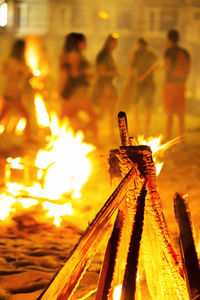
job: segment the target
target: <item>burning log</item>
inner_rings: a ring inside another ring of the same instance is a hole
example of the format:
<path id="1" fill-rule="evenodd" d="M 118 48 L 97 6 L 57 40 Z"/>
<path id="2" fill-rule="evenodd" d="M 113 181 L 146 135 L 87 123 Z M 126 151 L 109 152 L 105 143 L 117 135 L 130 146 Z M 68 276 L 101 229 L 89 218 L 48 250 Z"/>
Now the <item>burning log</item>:
<path id="1" fill-rule="evenodd" d="M 135 299 L 136 284 L 136 280 L 138 267 L 138 263 L 140 244 L 142 234 L 144 217 L 145 199 L 147 192 L 146 187 L 146 183 L 144 183 L 137 201 L 137 209 L 135 217 L 135 221 L 133 226 L 130 244 L 128 254 L 126 267 L 122 288 L 122 294 L 120 300 L 131 300 Z"/>
<path id="2" fill-rule="evenodd" d="M 122 211 L 123 210 L 119 210 L 116 218 L 112 234 L 109 240 L 107 247 L 103 265 L 102 267 L 101 274 L 99 282 L 98 287 L 96 298 L 96 300 L 107 299 L 109 295 L 114 272 L 117 253 L 122 231 L 124 219 L 124 215 Z"/>
<path id="3" fill-rule="evenodd" d="M 200 271 L 196 252 L 194 242 L 191 226 L 189 213 L 184 199 L 177 193 L 174 198 L 174 204 L 175 216 L 179 227 L 180 235 L 180 245 L 183 263 L 184 265 L 187 282 L 187 285 L 191 300 L 192 299 L 200 299 Z"/>
<path id="4" fill-rule="evenodd" d="M 45 300 L 68 299 L 72 294 L 84 273 L 90 261 L 93 257 L 97 251 L 105 237 L 105 235 L 110 228 L 110 219 L 118 207 L 133 183 L 136 175 L 135 169 L 131 169 L 127 175 L 118 186 L 114 192 L 107 201 L 103 207 L 94 219 L 87 229 L 85 233 L 76 245 L 70 254 L 68 259 L 64 265 L 58 272 L 55 276 L 52 281 L 42 294 L 39 296 L 38 300 L 40 299 Z"/>
<path id="5" fill-rule="evenodd" d="M 126 146 L 130 145 L 130 140 L 128 130 L 127 118 L 125 113 L 123 112 L 119 112 L 118 117 L 118 122 L 119 130 L 122 146 Z"/>
<path id="6" fill-rule="evenodd" d="M 118 117 L 120 133 L 122 144 L 121 148 L 110 151 L 109 161 L 110 167 L 109 171 L 112 178 L 116 176 L 123 178 L 119 185 L 89 226 L 84 234 L 72 251 L 64 266 L 60 269 L 51 282 L 38 299 L 43 300 L 70 299 L 83 275 L 101 244 L 108 236 L 111 232 L 112 222 L 111 218 L 116 210 L 119 209 L 112 234 L 109 241 L 101 274 L 97 294 L 97 300 L 110 298 L 112 289 L 123 282 L 123 286 L 121 299 L 134 299 L 136 287 L 135 283 L 137 270 L 140 240 L 142 234 L 142 247 L 144 258 L 147 281 L 152 298 L 162 300 L 188 299 L 188 295 L 186 283 L 179 271 L 182 266 L 181 261 L 173 247 L 165 219 L 162 210 L 161 201 L 156 184 L 156 171 L 150 147 L 145 145 L 139 146 L 133 146 L 129 137 L 126 116 L 122 111 Z M 157 272 L 153 272 L 156 264 Z M 152 285 L 152 276 L 154 280 Z"/>

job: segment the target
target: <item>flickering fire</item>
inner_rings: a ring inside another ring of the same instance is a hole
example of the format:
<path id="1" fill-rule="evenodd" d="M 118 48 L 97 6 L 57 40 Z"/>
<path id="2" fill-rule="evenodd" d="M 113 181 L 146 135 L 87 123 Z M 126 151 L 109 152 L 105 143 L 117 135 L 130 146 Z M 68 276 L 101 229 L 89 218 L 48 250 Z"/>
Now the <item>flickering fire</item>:
<path id="1" fill-rule="evenodd" d="M 17 135 L 22 135 L 26 127 L 27 122 L 25 118 L 23 117 L 21 118 L 20 118 L 19 122 L 18 122 L 16 127 L 15 132 Z"/>
<path id="2" fill-rule="evenodd" d="M 37 110 L 37 119 L 42 120 L 42 115 L 44 120 L 49 121 L 49 127 L 52 133 L 48 138 L 48 143 L 45 149 L 39 150 L 35 160 L 35 167 L 37 170 L 37 181 L 30 183 L 29 176 L 27 172 L 30 163 L 19 157 L 15 158 L 8 157 L 5 171 L 6 191 L 0 195 L 0 220 L 6 220 L 18 210 L 23 208 L 27 209 L 40 203 L 39 199 L 47 199 L 42 201 L 43 208 L 47 213 L 47 217 L 51 218 L 56 226 L 60 226 L 63 216 L 73 214 L 73 210 L 71 201 L 81 197 L 81 190 L 84 184 L 87 180 L 90 174 L 91 168 L 91 163 L 87 156 L 94 148 L 93 146 L 83 142 L 84 136 L 82 132 L 74 133 L 67 120 L 60 123 L 55 113 L 51 113 L 51 119 L 47 114 L 46 109 L 41 97 L 37 96 L 38 102 L 36 106 L 41 108 Z M 11 181 L 11 174 L 13 169 L 24 171 L 24 182 L 20 184 Z M 65 204 L 59 204 L 56 200 L 61 199 L 67 199 Z M 49 200 L 55 200 L 54 204 Z M 43 123 L 44 126 L 48 123 Z"/>
<path id="3" fill-rule="evenodd" d="M 49 116 L 47 112 L 46 107 L 45 105 L 41 94 L 37 93 L 35 96 L 34 103 L 35 101 L 35 107 L 36 113 L 37 123 L 39 127 L 49 127 L 50 125 L 50 121 Z"/>
<path id="4" fill-rule="evenodd" d="M 83 135 L 81 132 L 74 134 L 67 121 L 67 120 L 60 124 L 56 115 L 53 113 L 51 125 L 52 135 L 45 150 L 40 150 L 37 155 L 35 165 L 41 170 L 38 173 L 38 180 L 44 175 L 45 177 L 45 181 L 43 189 L 43 197 L 54 199 L 58 199 L 65 193 L 70 194 L 74 198 L 80 198 L 81 194 L 80 192 L 83 185 L 88 179 L 91 169 L 91 164 L 86 155 L 94 149 L 94 147 L 83 142 Z M 41 172 L 42 169 L 43 175 Z"/>
<path id="5" fill-rule="evenodd" d="M 46 76 L 48 72 L 47 66 L 42 56 L 42 52 L 41 49 L 40 44 L 36 38 L 32 36 L 27 39 L 26 46 L 25 57 L 27 65 L 28 65 L 31 70 L 33 75 L 36 77 L 42 76 Z M 42 59 L 42 63 L 41 61 Z"/>
<path id="6" fill-rule="evenodd" d="M 156 170 L 156 174 L 159 175 L 162 169 L 164 163 L 163 162 L 159 162 L 157 157 L 156 156 L 157 153 L 161 150 L 165 150 L 169 148 L 171 146 L 177 143 L 180 139 L 180 137 L 178 137 L 168 142 L 163 144 L 161 143 L 163 138 L 162 134 L 158 137 L 149 137 L 148 139 L 144 139 L 144 136 L 138 136 L 137 141 L 133 141 L 138 145 L 147 145 L 151 147 L 153 159 L 154 159 Z"/>

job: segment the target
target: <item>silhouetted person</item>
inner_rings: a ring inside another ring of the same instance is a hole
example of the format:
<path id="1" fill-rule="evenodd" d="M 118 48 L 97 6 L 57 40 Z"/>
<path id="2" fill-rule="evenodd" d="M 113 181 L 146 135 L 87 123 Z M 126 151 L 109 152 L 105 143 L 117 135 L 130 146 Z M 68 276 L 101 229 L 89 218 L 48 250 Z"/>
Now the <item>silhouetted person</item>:
<path id="1" fill-rule="evenodd" d="M 173 114 L 177 114 L 178 118 L 179 128 L 179 135 L 183 136 L 184 132 L 184 122 L 185 100 L 185 94 L 186 80 L 187 80 L 190 68 L 190 56 L 188 52 L 183 48 L 178 45 L 179 39 L 179 32 L 175 30 L 170 30 L 167 35 L 167 41 L 168 47 L 165 52 L 165 68 L 166 76 L 164 85 L 163 90 L 163 94 L 164 108 L 167 115 L 166 128 L 166 138 L 171 139 L 172 132 L 173 118 Z"/>
<path id="2" fill-rule="evenodd" d="M 134 125 L 136 133 L 137 135 L 140 127 L 139 120 L 139 110 L 138 108 L 140 100 L 142 100 L 144 105 L 143 104 L 145 115 L 145 129 L 144 133 L 147 137 L 148 134 L 153 103 L 155 91 L 154 74 L 154 70 L 157 64 L 157 57 L 153 51 L 153 50 L 148 47 L 147 41 L 143 38 L 139 38 L 136 45 L 136 49 L 133 55 L 129 73 L 130 79 L 132 82 L 133 88 L 133 103 Z"/>
<path id="3" fill-rule="evenodd" d="M 109 114 L 110 120 L 110 128 L 112 132 L 114 124 L 114 115 L 117 98 L 117 90 L 113 83 L 114 80 L 119 74 L 113 55 L 114 50 L 117 48 L 118 42 L 118 34 L 110 34 L 107 38 L 102 48 L 98 54 L 96 60 L 96 64 L 97 78 L 92 94 L 92 98 L 94 103 L 99 107 L 101 116 L 106 112 L 110 113 Z"/>
<path id="4" fill-rule="evenodd" d="M 90 69 L 90 65 L 83 53 L 86 48 L 86 38 L 83 34 L 79 33 L 71 33 L 66 36 L 63 52 L 60 58 L 60 95 L 63 101 L 61 113 L 62 117 L 67 116 L 73 124 L 75 128 L 77 124 L 77 118 L 80 111 L 84 111 L 89 117 L 89 121 L 86 126 L 96 132 L 96 121 L 95 114 L 90 103 L 87 95 L 91 74 Z"/>
<path id="5" fill-rule="evenodd" d="M 29 134 L 29 115 L 28 111 L 23 102 L 23 93 L 27 84 L 28 79 L 30 75 L 30 71 L 26 63 L 25 58 L 25 41 L 20 39 L 14 42 L 12 46 L 11 52 L 9 56 L 6 60 L 3 66 L 3 70 L 2 71 L 5 78 L 5 84 L 3 92 L 3 104 L 2 109 L 0 113 L 0 121 L 5 117 L 10 110 L 14 108 L 26 118 L 27 122 L 27 128 L 26 133 Z"/>

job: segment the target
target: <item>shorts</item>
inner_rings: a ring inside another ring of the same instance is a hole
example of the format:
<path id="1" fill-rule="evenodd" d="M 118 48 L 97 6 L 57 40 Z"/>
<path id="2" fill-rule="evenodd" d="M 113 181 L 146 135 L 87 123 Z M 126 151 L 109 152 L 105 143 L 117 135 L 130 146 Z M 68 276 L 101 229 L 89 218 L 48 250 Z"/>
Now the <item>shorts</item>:
<path id="1" fill-rule="evenodd" d="M 143 83 L 138 83 L 135 87 L 133 93 L 133 102 L 135 105 L 139 104 L 140 99 L 142 99 L 145 107 L 151 108 L 153 104 L 154 97 L 155 91 L 155 84 L 152 82 L 141 82 Z"/>
<path id="2" fill-rule="evenodd" d="M 184 112 L 185 108 L 185 83 L 181 82 L 167 82 L 164 84 L 163 91 L 163 100 L 164 108 L 167 113 L 180 113 Z"/>

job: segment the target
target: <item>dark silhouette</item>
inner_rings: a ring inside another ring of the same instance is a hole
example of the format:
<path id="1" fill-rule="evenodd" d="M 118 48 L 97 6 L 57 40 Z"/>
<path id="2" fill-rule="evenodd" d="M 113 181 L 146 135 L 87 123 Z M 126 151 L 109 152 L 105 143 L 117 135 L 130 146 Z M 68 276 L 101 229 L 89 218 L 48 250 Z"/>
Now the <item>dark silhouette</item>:
<path id="1" fill-rule="evenodd" d="M 158 62 L 157 57 L 153 50 L 148 47 L 147 41 L 143 38 L 138 38 L 136 46 L 136 50 L 134 51 L 133 56 L 130 67 L 129 74 L 129 83 L 128 85 L 132 87 L 133 98 L 133 102 L 134 124 L 135 134 L 138 134 L 140 122 L 139 121 L 139 108 L 138 110 L 140 100 L 142 100 L 144 108 L 145 116 L 145 128 L 144 133 L 147 137 L 148 134 L 151 116 L 151 112 L 154 98 L 155 90 L 154 75 L 154 71 L 156 67 Z"/>
<path id="2" fill-rule="evenodd" d="M 15 108 L 21 114 L 26 118 L 27 122 L 26 133 L 29 134 L 29 113 L 23 101 L 23 93 L 27 84 L 28 79 L 30 76 L 30 71 L 26 63 L 25 58 L 25 41 L 20 39 L 14 42 L 9 56 L 4 63 L 3 68 L 3 74 L 5 78 L 5 84 L 3 92 L 3 104 L 2 109 L 0 113 L 0 121 L 9 113 L 11 109 Z"/>
<path id="3" fill-rule="evenodd" d="M 179 126 L 179 134 L 181 137 L 184 133 L 184 126 L 185 96 L 185 88 L 190 68 L 190 56 L 188 52 L 183 48 L 178 45 L 179 39 L 179 32 L 175 30 L 170 30 L 167 35 L 167 43 L 168 47 L 165 52 L 165 67 L 166 77 L 163 89 L 163 94 L 164 108 L 167 115 L 166 128 L 166 138 L 171 139 L 172 132 L 173 118 L 173 114 L 177 114 L 178 118 Z"/>
<path id="4" fill-rule="evenodd" d="M 114 80 L 119 74 L 113 55 L 113 53 L 117 46 L 118 42 L 118 34 L 110 34 L 107 38 L 102 48 L 98 54 L 96 59 L 96 63 L 97 79 L 92 92 L 92 99 L 94 103 L 100 110 L 100 116 L 103 116 L 104 112 L 108 112 L 110 117 L 110 128 L 112 132 L 114 118 L 114 114 L 117 98 L 117 90 L 113 83 Z"/>
<path id="5" fill-rule="evenodd" d="M 59 80 L 60 86 L 60 95 L 63 101 L 62 102 L 61 116 L 63 117 L 67 116 L 71 120 L 72 126 L 76 129 L 83 129 L 85 130 L 90 129 L 96 132 L 96 117 L 91 104 L 89 101 L 88 92 L 88 88 L 90 84 L 91 74 L 91 70 L 90 65 L 83 53 L 86 48 L 86 38 L 83 34 L 79 33 L 71 33 L 66 36 L 63 52 L 60 58 L 60 76 Z M 88 119 L 87 123 L 79 119 L 80 112 L 83 112 L 87 115 L 85 119 Z"/>

